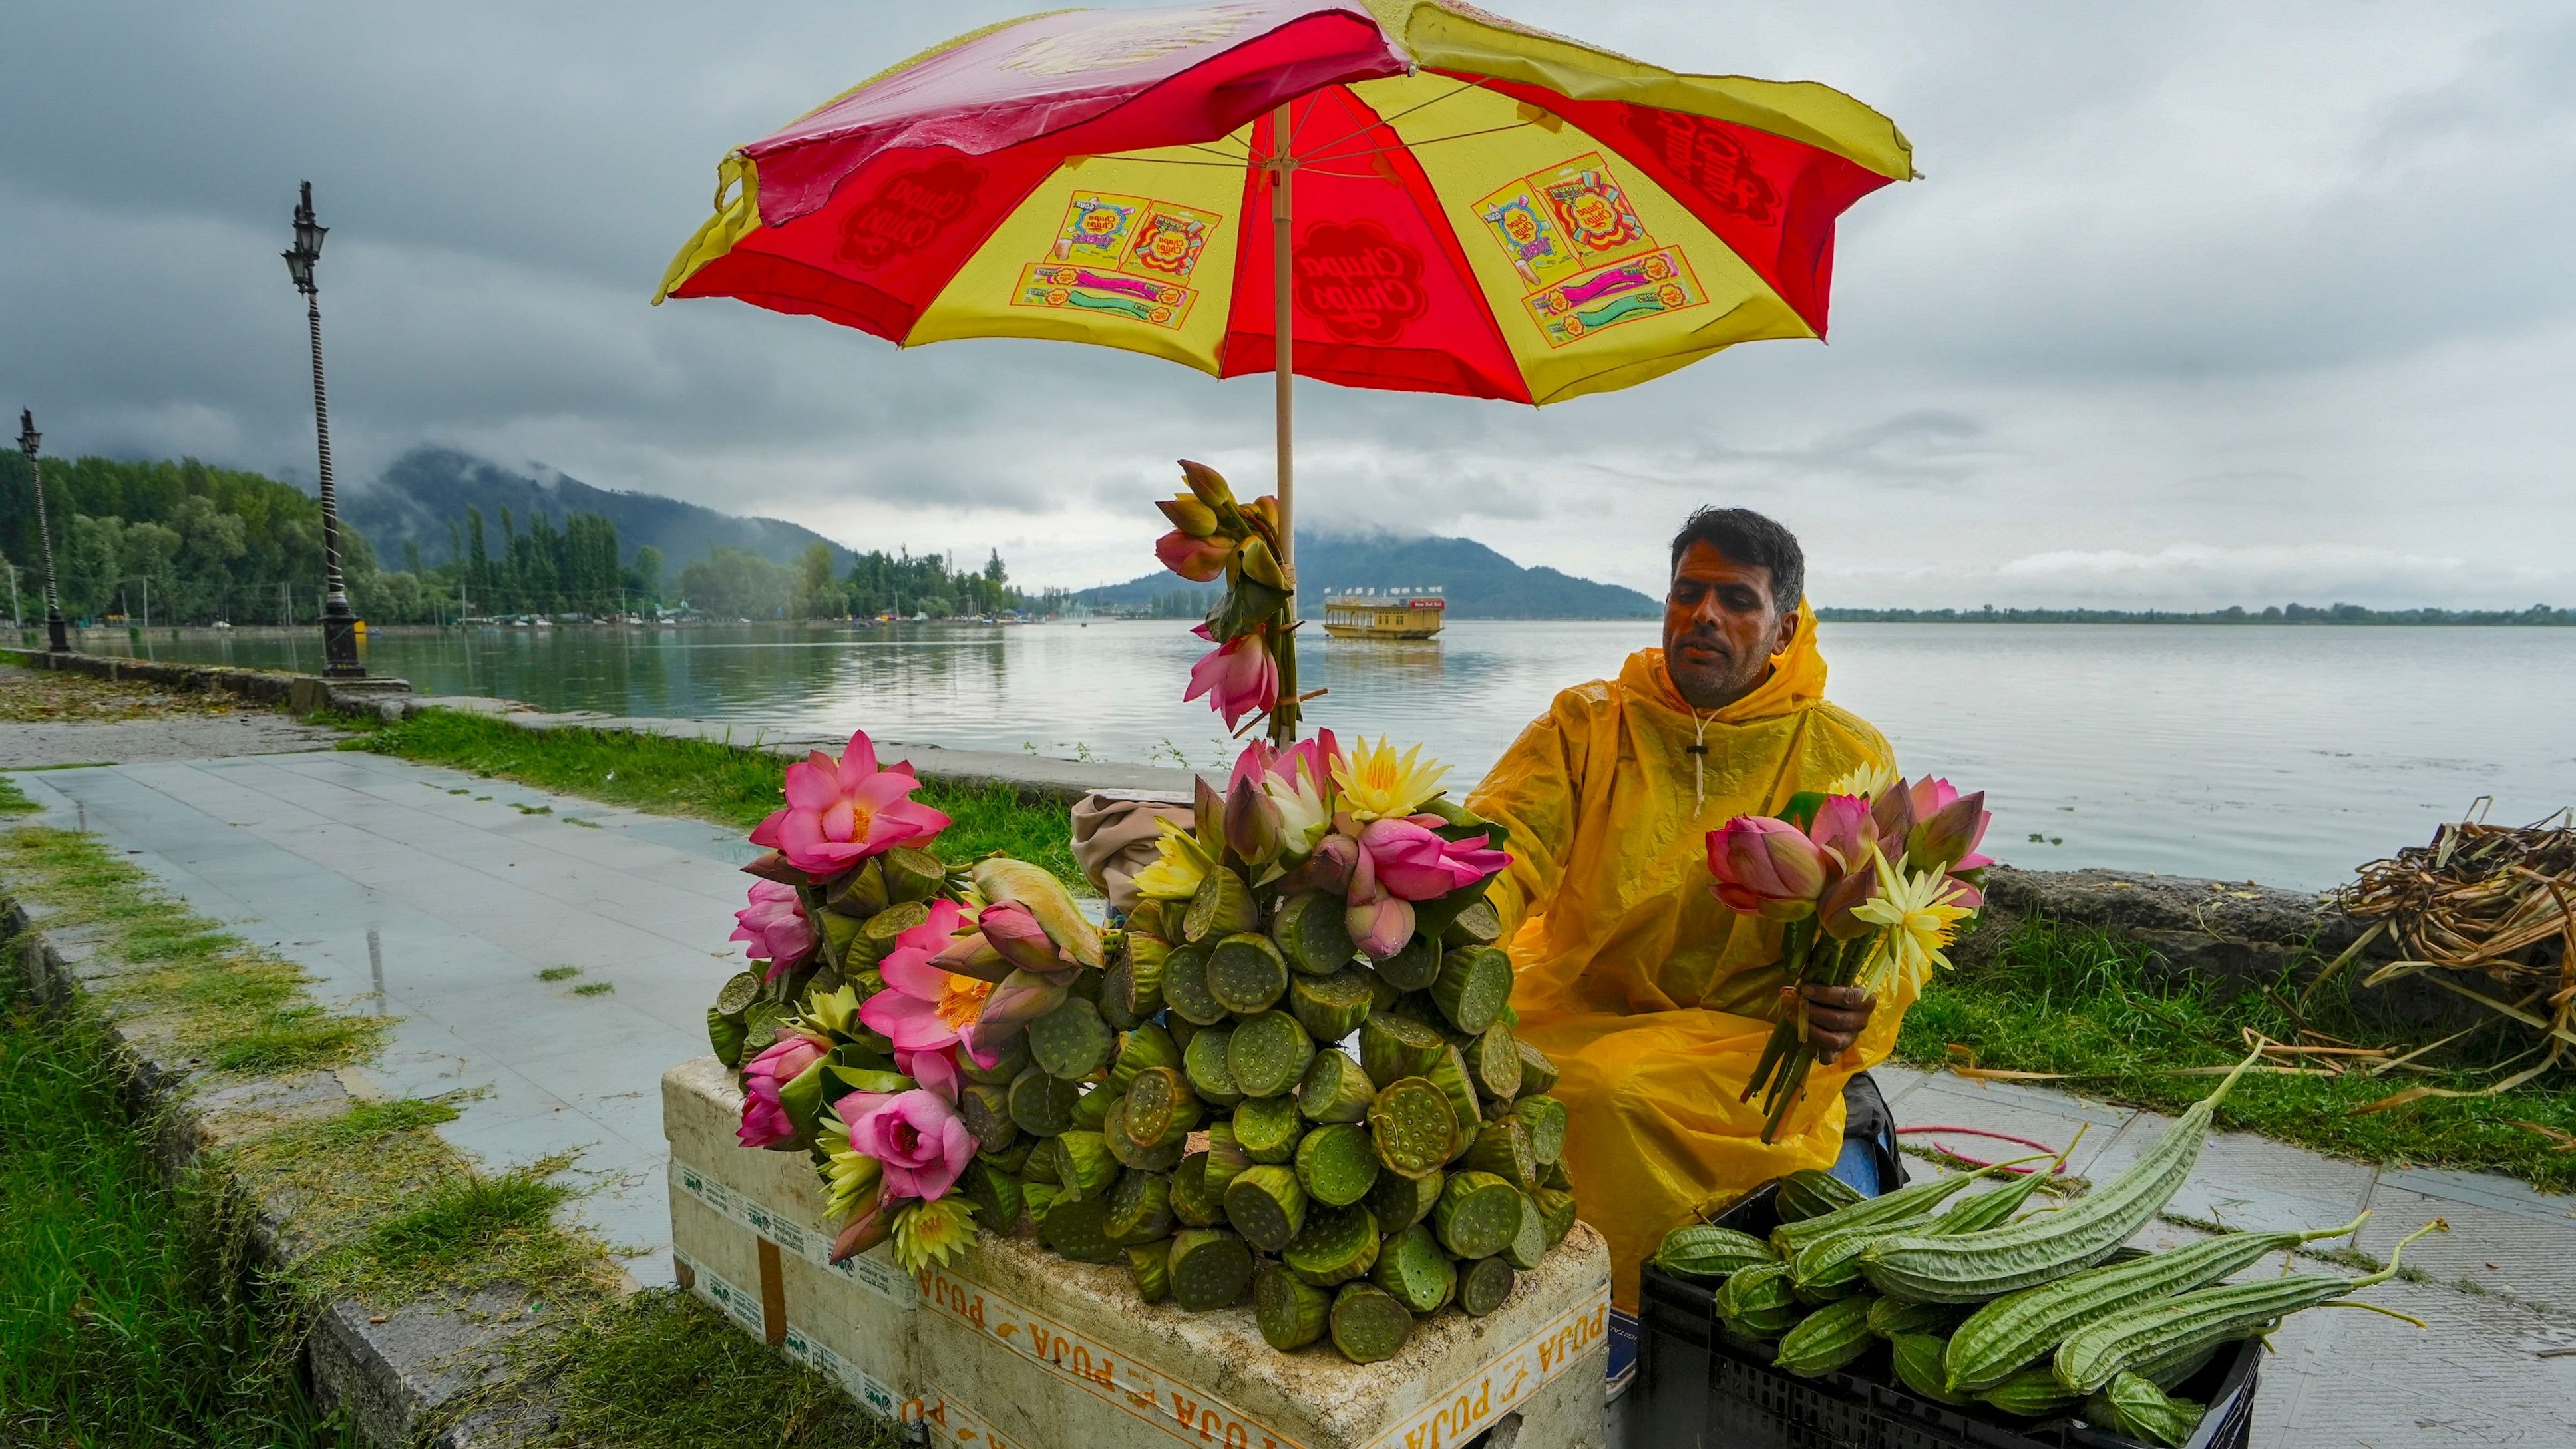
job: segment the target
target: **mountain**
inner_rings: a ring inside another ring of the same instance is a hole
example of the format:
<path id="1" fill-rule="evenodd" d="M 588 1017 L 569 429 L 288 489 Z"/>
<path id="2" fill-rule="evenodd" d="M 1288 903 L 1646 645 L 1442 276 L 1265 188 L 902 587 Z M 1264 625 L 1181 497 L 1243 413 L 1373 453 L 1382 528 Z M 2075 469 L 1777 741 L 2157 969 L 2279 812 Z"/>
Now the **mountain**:
<path id="1" fill-rule="evenodd" d="M 1441 586 L 1452 617 L 1525 619 L 1546 618 L 1646 618 L 1660 614 L 1659 602 L 1633 589 L 1578 578 L 1548 567 L 1524 568 L 1482 544 L 1466 538 L 1427 536 L 1404 538 L 1380 535 L 1299 538 L 1297 562 L 1302 610 L 1315 609 L 1325 594 L 1354 587 Z M 1165 572 L 1074 593 L 1073 601 L 1096 608 L 1146 608 L 1192 586 Z"/>
<path id="2" fill-rule="evenodd" d="M 565 475 L 529 476 L 452 449 L 421 447 L 401 455 L 376 481 L 351 490 L 341 504 L 352 525 L 366 537 L 379 560 L 399 559 L 404 538 L 416 539 L 426 562 L 435 565 L 450 558 L 449 525 L 462 525 L 468 506 L 482 509 L 490 548 L 500 549 L 501 508 L 509 508 L 522 531 L 532 513 L 543 512 L 559 527 L 568 513 L 604 514 L 615 526 L 622 562 L 631 561 L 638 547 L 657 547 L 674 573 L 685 563 L 706 557 L 717 545 L 741 549 L 784 565 L 817 541 L 830 549 L 836 572 L 847 570 L 854 556 L 849 549 L 806 528 L 777 519 L 740 516 L 655 495 L 598 488 Z"/>

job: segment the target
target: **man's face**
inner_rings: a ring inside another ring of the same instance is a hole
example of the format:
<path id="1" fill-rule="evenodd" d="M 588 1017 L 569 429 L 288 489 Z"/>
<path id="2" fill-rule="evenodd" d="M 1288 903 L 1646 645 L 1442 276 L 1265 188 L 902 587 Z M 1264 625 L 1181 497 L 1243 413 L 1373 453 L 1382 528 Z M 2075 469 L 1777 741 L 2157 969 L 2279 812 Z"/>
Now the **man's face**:
<path id="1" fill-rule="evenodd" d="M 1667 597 L 1663 633 L 1667 669 L 1686 702 L 1700 709 L 1716 709 L 1744 695 L 1765 679 L 1770 656 L 1786 648 L 1796 625 L 1795 601 L 1784 611 L 1775 599 L 1768 568 L 1738 564 L 1706 542 L 1693 542 L 1675 567 Z"/>

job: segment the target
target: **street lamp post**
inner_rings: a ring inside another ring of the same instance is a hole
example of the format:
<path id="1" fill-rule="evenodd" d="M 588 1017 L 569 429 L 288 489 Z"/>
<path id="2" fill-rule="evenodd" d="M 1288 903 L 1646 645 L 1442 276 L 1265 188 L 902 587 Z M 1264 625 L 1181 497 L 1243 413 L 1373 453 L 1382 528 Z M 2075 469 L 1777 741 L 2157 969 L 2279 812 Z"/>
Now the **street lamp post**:
<path id="1" fill-rule="evenodd" d="M 296 287 L 307 299 L 319 465 L 318 471 L 325 551 L 325 598 L 322 622 L 326 657 L 324 676 L 338 678 L 364 678 L 366 672 L 358 657 L 357 638 L 360 625 L 347 599 L 340 561 L 339 532 L 329 438 L 316 265 L 327 229 L 315 220 L 310 181 L 302 183 L 301 198 L 294 214 L 295 247 L 283 254 Z"/>
<path id="2" fill-rule="evenodd" d="M 22 408 L 22 429 L 18 440 L 20 449 L 28 462 L 36 503 L 37 518 L 46 571 L 45 591 L 49 652 L 63 654 L 71 652 L 65 620 L 60 608 L 55 567 L 39 459 L 40 435 L 33 424 L 31 410 Z"/>

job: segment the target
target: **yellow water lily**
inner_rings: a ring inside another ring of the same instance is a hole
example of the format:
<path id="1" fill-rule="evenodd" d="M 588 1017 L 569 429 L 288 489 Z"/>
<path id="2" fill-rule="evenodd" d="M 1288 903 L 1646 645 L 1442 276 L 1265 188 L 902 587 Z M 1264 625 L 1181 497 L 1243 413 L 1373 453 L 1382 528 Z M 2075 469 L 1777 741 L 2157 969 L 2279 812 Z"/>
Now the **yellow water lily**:
<path id="1" fill-rule="evenodd" d="M 1189 829 L 1167 817 L 1158 819 L 1159 836 L 1157 861 L 1135 874 L 1134 885 L 1140 897 L 1157 900 L 1186 901 L 1194 895 L 1206 874 L 1216 865 Z"/>
<path id="2" fill-rule="evenodd" d="M 1280 813 L 1283 842 L 1282 858 L 1299 861 L 1309 855 L 1329 827 L 1334 808 L 1333 799 L 1305 769 L 1298 768 L 1288 778 L 1268 777 L 1261 787 Z"/>
<path id="3" fill-rule="evenodd" d="M 934 1263 L 943 1266 L 974 1239 L 973 1204 L 960 1193 L 952 1193 L 935 1202 L 918 1200 L 905 1204 L 894 1217 L 892 1229 L 893 1258 L 907 1271 L 917 1273 Z"/>
<path id="4" fill-rule="evenodd" d="M 1342 794 L 1342 804 L 1354 820 L 1364 823 L 1378 819 L 1408 817 L 1439 792 L 1439 783 L 1449 767 L 1421 757 L 1421 745 L 1414 745 L 1399 756 L 1384 735 L 1373 747 L 1364 738 L 1355 742 L 1346 759 L 1336 762 L 1332 772 Z"/>
<path id="5" fill-rule="evenodd" d="M 1880 793 L 1898 782 L 1901 777 L 1892 764 L 1865 763 L 1856 766 L 1829 784 L 1824 793 L 1828 795 L 1857 795 L 1874 801 Z"/>
<path id="6" fill-rule="evenodd" d="M 883 1176 L 882 1162 L 851 1148 L 848 1128 L 829 1107 L 824 1113 L 824 1128 L 817 1140 L 831 1149 L 828 1160 L 816 1170 L 826 1186 L 825 1216 L 836 1221 L 847 1217 L 877 1191 Z"/>
<path id="7" fill-rule="evenodd" d="M 801 1015 L 802 1024 L 818 1028 L 836 1037 L 855 1040 L 869 1029 L 858 1019 L 861 1005 L 854 989 L 845 985 L 834 991 L 813 997 L 810 1005 Z"/>
<path id="8" fill-rule="evenodd" d="M 1957 903 L 1961 888 L 1944 870 L 1908 874 L 1873 849 L 1880 889 L 1878 894 L 1852 908 L 1852 915 L 1882 928 L 1856 984 L 1876 997 L 1903 985 L 1909 995 L 1919 991 L 1935 970 L 1951 965 L 1943 949 L 1951 942 L 1958 922 L 1974 913 L 1971 907 Z"/>

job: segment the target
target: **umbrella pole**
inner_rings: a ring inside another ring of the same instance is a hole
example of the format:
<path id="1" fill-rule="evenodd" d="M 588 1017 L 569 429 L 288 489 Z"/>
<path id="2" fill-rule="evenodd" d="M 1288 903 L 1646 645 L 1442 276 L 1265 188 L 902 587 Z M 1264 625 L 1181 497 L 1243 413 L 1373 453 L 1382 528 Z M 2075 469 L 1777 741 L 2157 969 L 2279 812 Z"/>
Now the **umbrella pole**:
<path id="1" fill-rule="evenodd" d="M 1276 484 L 1282 564 L 1294 573 L 1293 483 L 1293 356 L 1291 203 L 1293 160 L 1287 152 L 1292 129 L 1289 104 L 1281 104 L 1273 114 L 1274 334 Z M 1289 604 L 1289 619 L 1296 619 L 1296 602 L 1292 594 Z"/>

